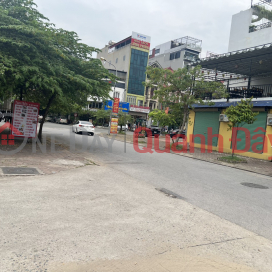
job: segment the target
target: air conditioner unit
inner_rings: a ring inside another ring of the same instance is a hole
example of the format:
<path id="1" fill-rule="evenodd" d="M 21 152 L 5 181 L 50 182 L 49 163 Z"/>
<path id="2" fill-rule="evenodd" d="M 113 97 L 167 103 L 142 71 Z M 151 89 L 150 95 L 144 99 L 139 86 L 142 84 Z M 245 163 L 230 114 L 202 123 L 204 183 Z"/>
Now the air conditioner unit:
<path id="1" fill-rule="evenodd" d="M 228 122 L 229 121 L 227 116 L 224 114 L 220 114 L 219 119 L 220 122 Z"/>
<path id="2" fill-rule="evenodd" d="M 267 124 L 268 126 L 272 126 L 272 114 L 268 114 L 267 119 Z"/>

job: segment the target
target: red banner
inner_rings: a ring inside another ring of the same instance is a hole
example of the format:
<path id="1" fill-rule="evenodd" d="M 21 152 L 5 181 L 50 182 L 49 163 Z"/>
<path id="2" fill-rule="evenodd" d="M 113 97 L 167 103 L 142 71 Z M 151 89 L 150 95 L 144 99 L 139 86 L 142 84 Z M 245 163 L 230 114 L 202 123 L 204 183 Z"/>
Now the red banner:
<path id="1" fill-rule="evenodd" d="M 112 112 L 114 113 L 118 113 L 119 111 L 119 103 L 120 99 L 118 98 L 114 98 L 114 102 Z"/>
<path id="2" fill-rule="evenodd" d="M 151 49 L 150 48 L 150 43 L 142 41 L 135 39 L 132 38 L 131 45 L 132 46 L 147 50 Z"/>

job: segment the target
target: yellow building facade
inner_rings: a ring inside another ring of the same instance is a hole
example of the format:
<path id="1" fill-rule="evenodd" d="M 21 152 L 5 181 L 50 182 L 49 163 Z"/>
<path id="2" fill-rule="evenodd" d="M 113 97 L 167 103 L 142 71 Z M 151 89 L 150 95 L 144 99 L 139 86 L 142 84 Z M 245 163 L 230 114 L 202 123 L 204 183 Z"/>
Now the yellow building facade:
<path id="1" fill-rule="evenodd" d="M 219 116 L 225 112 L 225 108 L 218 108 L 214 107 L 212 108 L 196 108 L 190 111 L 187 133 L 187 138 L 191 148 L 193 147 L 216 151 L 226 153 L 232 153 L 232 130 L 230 130 L 227 121 L 223 122 L 219 120 Z M 267 120 L 268 114 L 272 114 L 272 108 L 258 107 L 253 107 L 254 111 L 258 111 L 259 115 L 256 116 L 257 120 L 252 124 L 245 127 L 243 131 L 238 131 L 237 138 L 237 143 L 235 151 L 235 154 L 248 157 L 272 161 L 272 126 L 267 125 Z M 216 135 L 217 133 L 219 137 L 212 137 L 212 135 Z M 213 131 L 209 134 L 208 129 Z"/>

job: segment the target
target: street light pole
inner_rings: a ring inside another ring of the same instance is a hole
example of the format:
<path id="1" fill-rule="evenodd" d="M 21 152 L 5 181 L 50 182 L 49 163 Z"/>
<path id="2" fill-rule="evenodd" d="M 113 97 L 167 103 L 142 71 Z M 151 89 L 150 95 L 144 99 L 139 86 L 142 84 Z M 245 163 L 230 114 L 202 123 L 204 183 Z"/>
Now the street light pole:
<path id="1" fill-rule="evenodd" d="M 116 66 L 107 61 L 104 57 L 100 57 L 100 60 L 106 62 L 110 65 L 112 65 L 115 69 L 115 75 L 117 79 L 117 68 L 115 67 Z M 109 136 L 110 134 L 111 122 L 112 114 L 110 116 L 110 125 L 108 131 Z M 115 96 L 116 81 L 115 79 L 114 90 L 114 94 Z"/>

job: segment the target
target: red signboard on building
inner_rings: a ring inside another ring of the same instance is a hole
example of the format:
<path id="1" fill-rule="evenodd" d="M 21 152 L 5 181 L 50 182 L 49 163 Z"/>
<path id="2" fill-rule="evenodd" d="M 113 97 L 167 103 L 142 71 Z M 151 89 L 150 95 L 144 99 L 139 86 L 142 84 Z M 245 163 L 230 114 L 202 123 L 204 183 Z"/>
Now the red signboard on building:
<path id="1" fill-rule="evenodd" d="M 148 42 L 143 41 L 135 39 L 132 38 L 131 42 L 131 46 L 137 47 L 145 50 L 149 50 L 150 48 L 150 43 Z"/>
<path id="2" fill-rule="evenodd" d="M 120 99 L 118 98 L 114 98 L 114 102 L 112 112 L 114 113 L 118 113 L 119 111 L 119 103 Z"/>
<path id="3" fill-rule="evenodd" d="M 39 114 L 40 104 L 31 102 L 21 101 L 15 100 L 14 103 L 12 124 L 14 128 L 16 128 L 17 129 L 12 131 L 12 135 L 20 137 L 35 138 L 37 135 L 38 116 Z M 16 132 L 16 130 L 22 134 L 20 134 L 16 133 Z"/>

